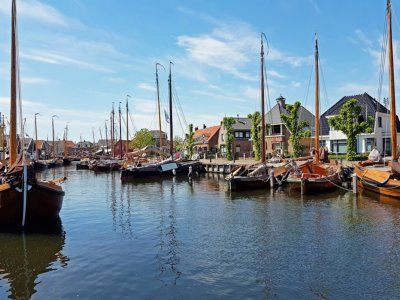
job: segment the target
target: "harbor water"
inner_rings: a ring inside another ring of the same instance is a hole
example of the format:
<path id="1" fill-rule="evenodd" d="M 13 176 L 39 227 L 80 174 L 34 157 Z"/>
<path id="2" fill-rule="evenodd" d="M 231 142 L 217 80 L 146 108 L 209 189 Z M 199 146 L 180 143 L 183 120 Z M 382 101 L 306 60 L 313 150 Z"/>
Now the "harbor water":
<path id="1" fill-rule="evenodd" d="M 217 299 L 398 299 L 400 294 L 400 201 L 380 198 L 374 195 L 355 196 L 345 191 L 304 197 L 284 189 L 230 193 L 222 176 L 202 174 L 189 181 L 186 176 L 160 179 L 151 178 L 122 184 L 118 173 L 96 173 L 86 170 L 76 170 L 75 165 L 63 168 L 46 170 L 39 175 L 43 178 L 66 176 L 64 204 L 56 228 L 32 232 L 0 232 L 0 299 Z"/>

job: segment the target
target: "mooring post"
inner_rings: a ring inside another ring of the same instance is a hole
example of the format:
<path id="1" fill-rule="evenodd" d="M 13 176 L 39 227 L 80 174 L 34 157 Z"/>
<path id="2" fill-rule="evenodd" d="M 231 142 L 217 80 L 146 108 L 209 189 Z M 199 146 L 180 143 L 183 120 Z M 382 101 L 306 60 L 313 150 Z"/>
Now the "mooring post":
<path id="1" fill-rule="evenodd" d="M 302 178 L 301 180 L 301 195 L 304 195 L 305 191 L 305 182 Z"/>
<path id="2" fill-rule="evenodd" d="M 273 188 L 274 186 L 274 171 L 272 168 L 269 173 L 270 173 L 270 187 Z"/>
<path id="3" fill-rule="evenodd" d="M 357 177 L 354 173 L 352 176 L 352 186 L 353 194 L 357 194 Z"/>
<path id="4" fill-rule="evenodd" d="M 189 166 L 189 169 L 188 178 L 191 178 L 192 176 L 192 166 Z"/>

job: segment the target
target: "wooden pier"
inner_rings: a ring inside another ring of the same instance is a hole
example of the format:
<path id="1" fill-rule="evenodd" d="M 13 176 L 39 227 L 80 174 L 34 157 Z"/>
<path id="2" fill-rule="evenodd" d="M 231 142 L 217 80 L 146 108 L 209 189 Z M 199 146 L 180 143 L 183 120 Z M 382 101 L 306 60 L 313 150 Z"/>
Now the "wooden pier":
<path id="1" fill-rule="evenodd" d="M 230 174 L 235 167 L 237 167 L 238 166 L 234 164 L 230 164 L 206 163 L 202 162 L 202 166 L 203 170 L 207 173 L 229 174 Z"/>

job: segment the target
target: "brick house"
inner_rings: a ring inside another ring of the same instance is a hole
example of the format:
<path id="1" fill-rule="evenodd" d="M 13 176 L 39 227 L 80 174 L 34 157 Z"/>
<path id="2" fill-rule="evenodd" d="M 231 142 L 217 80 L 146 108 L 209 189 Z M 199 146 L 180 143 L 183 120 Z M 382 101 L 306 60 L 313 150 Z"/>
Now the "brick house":
<path id="1" fill-rule="evenodd" d="M 252 122 L 251 118 L 245 118 L 237 116 L 235 119 L 235 123 L 233 125 L 234 132 L 233 151 L 236 157 L 242 157 L 244 156 L 249 157 L 252 153 L 251 130 Z M 218 144 L 220 151 L 220 155 L 226 155 L 226 131 L 221 120 L 221 125 L 219 133 Z"/>
<path id="2" fill-rule="evenodd" d="M 286 99 L 281 96 L 275 100 L 277 100 L 277 104 L 268 111 L 265 116 L 265 123 L 270 125 L 268 130 L 266 132 L 266 152 L 267 156 L 273 155 L 273 153 L 277 152 L 281 154 L 289 153 L 293 153 L 292 145 L 288 142 L 291 134 L 281 117 L 281 114 L 289 114 L 286 109 Z M 299 119 L 308 121 L 310 125 L 310 130 L 312 130 L 312 136 L 314 132 L 314 127 L 315 117 L 312 113 L 302 106 L 301 106 L 298 112 Z M 304 154 L 308 154 L 310 152 L 310 148 L 314 146 L 314 138 L 304 138 L 299 142 L 305 147 Z"/>
<path id="3" fill-rule="evenodd" d="M 208 128 L 204 125 L 203 124 L 203 129 L 199 129 L 195 128 L 195 131 L 193 136 L 194 140 L 194 149 L 197 153 L 205 151 L 210 151 L 214 153 L 218 152 L 218 140 L 219 132 L 221 127 L 220 125 L 209 127 Z"/>

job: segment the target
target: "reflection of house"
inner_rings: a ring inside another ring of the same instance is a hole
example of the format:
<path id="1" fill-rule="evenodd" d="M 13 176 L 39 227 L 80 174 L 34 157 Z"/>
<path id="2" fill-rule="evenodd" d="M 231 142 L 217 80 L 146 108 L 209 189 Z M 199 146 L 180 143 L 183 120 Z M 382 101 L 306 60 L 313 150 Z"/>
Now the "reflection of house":
<path id="1" fill-rule="evenodd" d="M 244 155 L 249 156 L 252 151 L 252 144 L 250 139 L 251 137 L 251 130 L 252 122 L 250 118 L 242 118 L 237 116 L 233 125 L 234 135 L 233 148 L 232 148 L 236 156 L 242 156 Z M 226 129 L 221 121 L 221 125 L 219 133 L 218 145 L 219 145 L 221 154 L 224 155 L 226 154 Z"/>
<path id="2" fill-rule="evenodd" d="M 287 128 L 284 122 L 281 117 L 281 114 L 289 115 L 286 109 L 285 97 L 280 96 L 277 100 L 278 103 L 265 115 L 265 123 L 269 125 L 269 129 L 266 130 L 266 153 L 271 154 L 275 152 L 284 153 L 286 152 L 293 153 L 292 147 L 289 143 L 289 140 L 291 133 Z M 313 127 L 315 118 L 314 115 L 305 108 L 301 106 L 298 111 L 299 120 L 306 120 L 310 125 L 313 132 L 315 131 Z M 308 153 L 314 145 L 313 139 L 309 138 L 303 138 L 300 142 L 305 148 L 303 153 Z"/>
<path id="3" fill-rule="evenodd" d="M 333 128 L 329 126 L 328 119 L 333 116 L 338 115 L 344 104 L 350 100 L 355 99 L 359 102 L 356 104 L 362 107 L 362 111 L 358 119 L 359 122 L 365 121 L 371 115 L 375 120 L 372 134 L 363 133 L 357 136 L 357 147 L 356 152 L 361 153 L 366 153 L 372 150 L 373 145 L 376 144 L 379 151 L 390 156 L 391 148 L 390 117 L 389 110 L 373 98 L 368 93 L 361 94 L 352 96 L 345 96 L 325 112 L 320 119 L 320 140 L 322 144 L 326 144 L 330 152 L 335 153 L 346 153 L 346 149 L 347 137 L 343 132 L 334 130 Z M 400 125 L 399 118 L 396 115 L 397 131 L 399 137 Z"/>
<path id="4" fill-rule="evenodd" d="M 122 157 L 125 155 L 127 151 L 126 150 L 126 140 L 118 140 L 114 145 L 114 153 L 115 157 Z M 132 149 L 128 149 L 128 151 L 132 151 Z M 121 155 L 121 149 L 122 151 L 122 156 Z"/>
<path id="5" fill-rule="evenodd" d="M 150 132 L 152 135 L 155 141 L 155 145 L 158 147 L 160 147 L 160 131 L 158 130 L 150 130 Z M 168 137 L 166 132 L 161 131 L 162 135 L 162 145 L 163 147 L 167 146 L 169 142 L 167 141 Z"/>
<path id="6" fill-rule="evenodd" d="M 220 125 L 207 128 L 203 124 L 203 129 L 199 129 L 195 130 L 193 137 L 194 139 L 194 148 L 196 152 L 205 151 L 217 152 L 219 131 L 221 126 Z"/>

